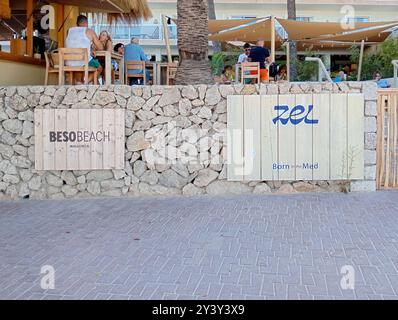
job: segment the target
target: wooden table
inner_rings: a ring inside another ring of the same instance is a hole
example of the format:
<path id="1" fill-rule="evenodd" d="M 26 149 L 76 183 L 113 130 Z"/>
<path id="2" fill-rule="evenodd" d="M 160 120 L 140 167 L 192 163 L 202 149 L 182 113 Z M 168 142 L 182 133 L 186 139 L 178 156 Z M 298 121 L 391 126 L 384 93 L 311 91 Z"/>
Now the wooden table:
<path id="1" fill-rule="evenodd" d="M 122 84 L 124 84 L 125 77 L 124 72 L 124 56 L 114 52 L 104 51 L 96 51 L 96 57 L 105 57 L 105 84 L 107 85 L 111 85 L 112 83 L 112 65 L 111 61 L 112 59 L 116 60 L 119 66 L 119 75 L 121 83 Z"/>

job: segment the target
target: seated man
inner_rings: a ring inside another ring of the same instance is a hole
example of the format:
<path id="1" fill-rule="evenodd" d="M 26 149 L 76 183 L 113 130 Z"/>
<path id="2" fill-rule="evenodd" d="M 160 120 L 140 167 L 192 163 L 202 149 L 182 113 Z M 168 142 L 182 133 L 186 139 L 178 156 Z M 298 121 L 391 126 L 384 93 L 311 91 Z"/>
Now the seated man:
<path id="1" fill-rule="evenodd" d="M 87 17 L 83 15 L 79 15 L 77 19 L 77 27 L 73 27 L 68 30 L 68 34 L 66 40 L 66 48 L 86 48 L 89 56 L 89 67 L 93 67 L 97 69 L 100 75 L 103 70 L 97 59 L 91 59 L 91 46 L 93 43 L 98 50 L 105 50 L 102 43 L 97 36 L 94 30 L 88 28 L 88 21 Z M 83 72 L 74 72 L 74 82 L 79 83 L 83 83 Z M 68 64 L 70 66 L 83 66 L 85 61 L 69 61 Z M 93 79 L 94 75 L 93 73 L 89 73 L 89 77 L 88 82 L 90 83 Z"/>
<path id="2" fill-rule="evenodd" d="M 243 53 L 239 55 L 238 59 L 238 63 L 240 63 L 247 62 L 250 54 L 251 47 L 249 43 L 245 43 L 243 47 L 244 48 L 244 52 Z"/>
<path id="3" fill-rule="evenodd" d="M 269 60 L 270 54 L 268 49 L 264 47 L 264 40 L 259 40 L 256 42 L 256 46 L 252 47 L 250 51 L 249 57 L 249 61 L 252 62 L 259 62 L 260 70 L 260 80 L 261 82 L 265 82 L 269 80 L 268 73 L 268 71 L 266 67 L 265 62 Z"/>
<path id="4" fill-rule="evenodd" d="M 125 55 L 124 58 L 125 62 L 132 61 L 148 61 L 148 60 L 142 48 L 138 43 L 139 43 L 139 39 L 134 37 L 131 39 L 131 43 L 126 46 L 125 45 L 124 51 Z M 145 68 L 146 80 L 148 81 L 150 80 L 150 76 L 149 71 Z M 130 82 L 131 81 L 130 85 L 137 84 L 137 78 L 131 78 Z M 141 73 L 144 71 L 140 70 L 130 70 L 127 72 L 132 73 Z"/>

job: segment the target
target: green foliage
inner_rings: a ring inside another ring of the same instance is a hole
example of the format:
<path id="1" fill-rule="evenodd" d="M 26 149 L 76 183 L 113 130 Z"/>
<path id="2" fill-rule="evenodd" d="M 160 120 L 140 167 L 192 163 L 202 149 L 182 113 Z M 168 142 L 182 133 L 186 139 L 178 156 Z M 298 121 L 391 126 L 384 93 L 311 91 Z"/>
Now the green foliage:
<path id="1" fill-rule="evenodd" d="M 302 59 L 298 59 L 297 62 L 297 72 L 298 74 L 297 81 L 316 81 L 318 76 L 318 64 L 315 62 L 305 61 L 305 57 L 319 57 L 310 51 L 307 51 L 305 55 Z"/>
<path id="2" fill-rule="evenodd" d="M 223 51 L 215 53 L 212 57 L 211 63 L 211 67 L 212 73 L 215 76 L 220 76 L 222 72 L 224 67 L 228 65 L 233 67 L 237 62 L 238 58 L 240 54 L 240 50 L 233 50 L 231 51 Z"/>
<path id="3" fill-rule="evenodd" d="M 371 52 L 365 53 L 363 59 L 361 76 L 361 80 L 370 80 L 373 78 L 373 74 L 377 71 L 380 72 L 383 78 L 388 78 L 393 76 L 393 67 L 391 63 L 392 60 L 398 59 L 398 38 L 390 38 L 381 43 L 376 50 Z M 351 58 L 351 62 L 358 64 L 359 62 L 360 50 L 359 46 L 353 46 L 350 48 Z M 352 73 L 352 77 L 356 79 L 357 73 L 356 71 Z"/>

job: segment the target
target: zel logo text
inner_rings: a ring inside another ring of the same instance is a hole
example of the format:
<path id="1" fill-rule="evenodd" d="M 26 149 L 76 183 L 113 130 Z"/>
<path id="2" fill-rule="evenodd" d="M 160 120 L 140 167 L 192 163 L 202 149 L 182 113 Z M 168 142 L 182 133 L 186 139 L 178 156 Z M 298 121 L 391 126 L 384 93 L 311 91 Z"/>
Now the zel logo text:
<path id="1" fill-rule="evenodd" d="M 317 124 L 320 120 L 313 119 L 309 119 L 309 115 L 313 112 L 313 105 L 308 105 L 308 110 L 302 105 L 297 105 L 289 111 L 289 105 L 277 105 L 273 107 L 275 111 L 282 112 L 276 117 L 272 119 L 273 123 L 276 124 L 279 120 L 282 125 L 287 125 L 289 121 L 294 125 L 296 125 L 304 121 L 305 124 Z"/>

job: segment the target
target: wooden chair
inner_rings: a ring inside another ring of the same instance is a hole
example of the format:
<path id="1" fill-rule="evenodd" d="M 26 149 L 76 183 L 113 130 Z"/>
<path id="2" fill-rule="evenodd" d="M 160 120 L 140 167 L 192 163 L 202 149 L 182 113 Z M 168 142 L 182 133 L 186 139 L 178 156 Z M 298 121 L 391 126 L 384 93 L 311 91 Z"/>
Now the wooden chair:
<path id="1" fill-rule="evenodd" d="M 243 84 L 247 83 L 245 81 L 245 79 L 257 79 L 257 82 L 259 85 L 260 81 L 260 69 L 259 62 L 243 62 L 241 65 L 241 83 Z M 255 71 L 255 74 L 252 72 Z"/>
<path id="2" fill-rule="evenodd" d="M 125 61 L 125 70 L 124 68 L 125 75 L 125 84 L 128 85 L 130 84 L 129 79 L 132 78 L 141 78 L 143 79 L 143 83 L 145 86 L 146 82 L 145 62 L 146 61 L 135 61 L 131 60 L 129 61 Z M 135 73 L 130 73 L 129 71 L 131 70 L 139 70 L 139 72 Z"/>
<path id="3" fill-rule="evenodd" d="M 84 72 L 84 84 L 88 84 L 88 79 L 89 73 L 94 73 L 94 84 L 98 84 L 98 73 L 97 69 L 88 66 L 88 54 L 86 48 L 59 48 L 59 85 L 63 85 L 65 80 L 65 73 L 67 72 L 70 76 L 71 80 L 71 84 L 73 84 L 73 72 Z M 84 61 L 84 66 L 69 66 L 65 63 L 68 61 Z"/>
<path id="4" fill-rule="evenodd" d="M 55 73 L 53 74 L 58 74 L 59 72 L 59 61 L 58 52 L 59 51 L 55 50 L 51 52 L 46 52 L 44 53 L 46 64 L 45 83 L 43 84 L 47 86 L 48 84 L 49 75 Z"/>
<path id="5" fill-rule="evenodd" d="M 168 63 L 167 70 L 167 85 L 169 85 L 173 84 L 176 77 L 176 76 L 178 65 L 177 61 L 172 63 Z"/>

